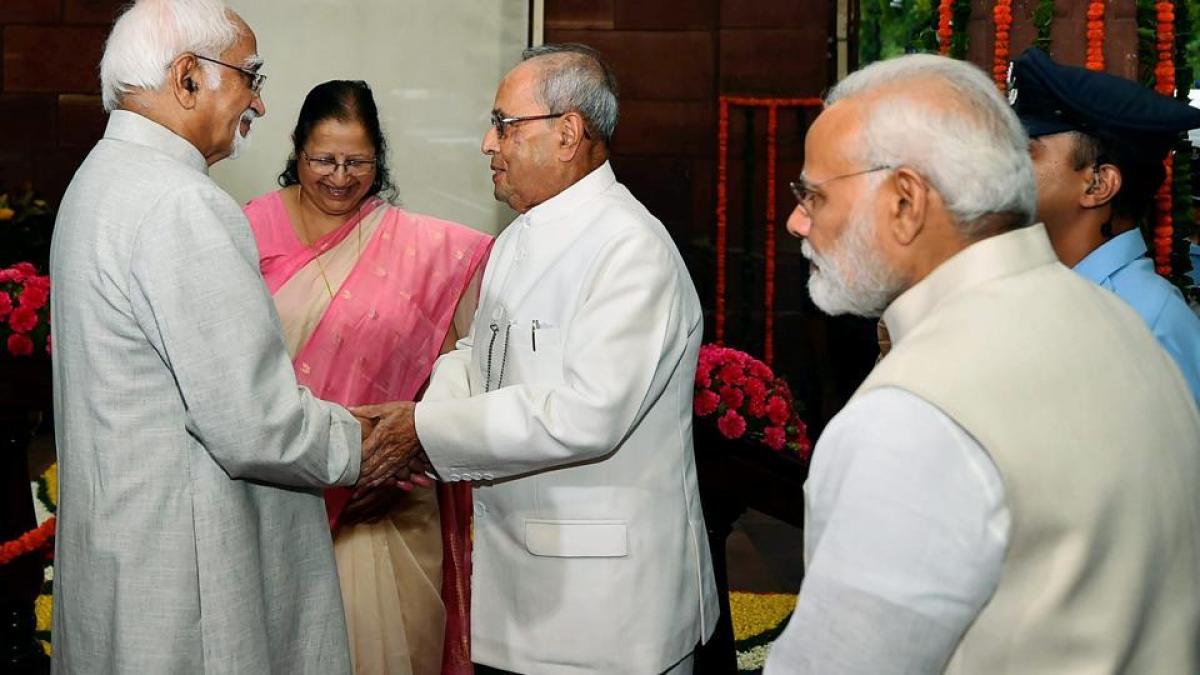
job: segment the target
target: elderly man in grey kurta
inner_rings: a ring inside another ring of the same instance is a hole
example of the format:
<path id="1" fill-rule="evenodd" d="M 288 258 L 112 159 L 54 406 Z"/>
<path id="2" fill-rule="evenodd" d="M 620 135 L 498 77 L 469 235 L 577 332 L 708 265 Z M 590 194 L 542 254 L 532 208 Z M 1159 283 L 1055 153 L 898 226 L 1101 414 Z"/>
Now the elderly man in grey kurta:
<path id="1" fill-rule="evenodd" d="M 258 272 L 255 245 L 239 206 L 207 176 L 207 167 L 236 151 L 255 116 L 265 114 L 253 32 L 217 0 L 143 0 L 133 5 L 115 24 L 100 68 L 106 107 L 112 111 L 104 137 L 83 163 L 62 201 L 52 253 L 55 403 L 61 481 L 54 603 L 54 671 L 58 673 L 347 673 L 350 669 L 344 618 L 320 487 L 353 484 L 360 473 L 360 425 L 348 411 L 316 399 L 296 384 L 272 305 Z"/>

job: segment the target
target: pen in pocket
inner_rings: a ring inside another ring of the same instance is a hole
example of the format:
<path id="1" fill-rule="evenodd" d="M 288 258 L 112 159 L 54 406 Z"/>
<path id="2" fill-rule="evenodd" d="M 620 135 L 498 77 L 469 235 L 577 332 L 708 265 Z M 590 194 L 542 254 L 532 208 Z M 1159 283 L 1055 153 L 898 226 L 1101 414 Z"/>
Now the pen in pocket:
<path id="1" fill-rule="evenodd" d="M 539 321 L 535 319 L 531 323 L 531 341 L 532 351 L 537 352 L 536 333 L 539 326 Z"/>

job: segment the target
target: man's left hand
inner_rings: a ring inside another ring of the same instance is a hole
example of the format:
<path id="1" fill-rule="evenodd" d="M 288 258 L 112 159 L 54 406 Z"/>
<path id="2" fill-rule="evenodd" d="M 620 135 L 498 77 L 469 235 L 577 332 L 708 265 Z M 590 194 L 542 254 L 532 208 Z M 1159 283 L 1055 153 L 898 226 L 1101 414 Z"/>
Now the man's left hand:
<path id="1" fill-rule="evenodd" d="M 428 467 L 427 462 L 422 460 L 423 454 L 415 431 L 414 418 L 415 402 L 394 402 L 352 408 L 351 412 L 359 417 L 379 419 L 374 431 L 364 443 L 362 464 L 359 479 L 356 485 L 356 494 L 377 488 L 389 481 L 394 481 L 402 488 L 411 489 L 413 484 L 428 486 L 431 482 L 422 472 Z"/>

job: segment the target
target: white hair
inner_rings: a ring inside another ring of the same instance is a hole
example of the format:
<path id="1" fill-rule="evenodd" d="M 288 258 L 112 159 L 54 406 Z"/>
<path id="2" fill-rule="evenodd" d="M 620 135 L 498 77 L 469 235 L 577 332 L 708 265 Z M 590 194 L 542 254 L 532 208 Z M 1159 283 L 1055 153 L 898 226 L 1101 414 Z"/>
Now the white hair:
<path id="1" fill-rule="evenodd" d="M 118 107 L 123 97 L 134 90 L 156 91 L 165 83 L 170 63 L 181 54 L 191 53 L 216 59 L 237 42 L 240 32 L 234 16 L 221 0 L 136 0 L 126 8 L 116 21 L 106 43 L 100 66 L 102 97 L 105 110 L 111 111 Z M 212 89 L 220 85 L 219 65 L 201 61 L 207 86 Z"/>
<path id="2" fill-rule="evenodd" d="M 874 63 L 842 80 L 827 97 L 826 104 L 887 88 L 887 95 L 869 101 L 862 131 L 861 161 L 867 166 L 909 166 L 925 178 L 941 196 L 961 232 L 968 236 L 976 235 L 986 215 L 1007 214 L 1019 227 L 1032 223 L 1036 206 L 1036 186 L 1025 132 L 1016 115 L 983 71 L 968 63 L 930 54 L 913 54 Z M 948 92 L 948 96 L 930 97 L 918 84 L 932 84 Z"/>

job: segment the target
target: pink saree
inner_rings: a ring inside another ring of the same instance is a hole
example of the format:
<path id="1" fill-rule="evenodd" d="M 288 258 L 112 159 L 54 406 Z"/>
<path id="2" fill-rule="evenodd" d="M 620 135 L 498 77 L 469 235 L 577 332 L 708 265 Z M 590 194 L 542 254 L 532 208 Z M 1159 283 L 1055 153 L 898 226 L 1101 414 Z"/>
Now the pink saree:
<path id="1" fill-rule="evenodd" d="M 368 199 L 344 225 L 307 247 L 297 237 L 280 191 L 251 200 L 245 209 L 259 246 L 261 270 L 278 311 L 299 381 L 321 398 L 348 406 L 418 398 L 452 326 L 467 322 L 474 309 L 483 264 L 492 239 L 463 226 L 404 211 L 377 199 Z M 349 629 L 355 673 L 470 673 L 470 558 L 471 496 L 468 484 L 438 484 L 436 492 L 417 488 L 388 517 L 376 523 L 340 524 L 339 519 L 350 495 L 348 488 L 327 490 L 326 499 Z"/>

